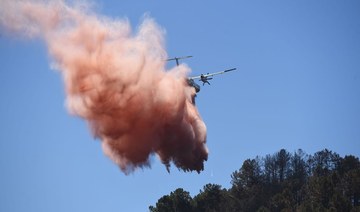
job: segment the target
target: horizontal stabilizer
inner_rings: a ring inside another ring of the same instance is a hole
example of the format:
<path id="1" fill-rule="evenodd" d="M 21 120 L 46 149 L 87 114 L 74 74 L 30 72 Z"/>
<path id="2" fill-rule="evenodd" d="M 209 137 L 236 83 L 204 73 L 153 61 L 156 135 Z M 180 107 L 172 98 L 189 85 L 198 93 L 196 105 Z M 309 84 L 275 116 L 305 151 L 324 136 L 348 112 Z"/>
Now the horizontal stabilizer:
<path id="1" fill-rule="evenodd" d="M 176 60 L 177 67 L 178 65 L 179 67 L 179 60 L 181 59 L 185 59 L 193 57 L 194 56 L 185 56 L 183 57 L 176 57 L 167 59 L 166 61 Z"/>
<path id="2" fill-rule="evenodd" d="M 175 60 L 185 59 L 193 57 L 194 56 L 185 56 L 183 57 L 176 57 L 167 59 L 166 61 L 170 61 Z"/>

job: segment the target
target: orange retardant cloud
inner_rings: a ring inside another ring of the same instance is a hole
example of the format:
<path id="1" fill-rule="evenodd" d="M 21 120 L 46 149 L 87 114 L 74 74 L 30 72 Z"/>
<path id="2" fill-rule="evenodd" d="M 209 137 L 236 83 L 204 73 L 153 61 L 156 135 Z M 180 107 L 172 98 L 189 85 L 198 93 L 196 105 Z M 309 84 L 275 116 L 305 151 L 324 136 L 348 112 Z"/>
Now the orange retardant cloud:
<path id="1" fill-rule="evenodd" d="M 0 0 L 2 6 L 0 10 L 0 23 L 3 29 L 12 34 L 41 38 L 46 42 L 52 60 L 52 66 L 59 70 L 63 76 L 66 93 L 66 104 L 69 112 L 84 119 L 88 124 L 94 136 L 101 140 L 104 153 L 114 161 L 124 173 L 132 172 L 138 167 L 150 167 L 149 158 L 156 154 L 169 171 L 170 163 L 185 171 L 202 171 L 208 154 L 206 146 L 206 127 L 192 101 L 195 92 L 193 88 L 188 86 L 185 79 L 190 69 L 186 66 L 182 65 L 170 70 L 165 70 L 165 60 L 167 56 L 164 46 L 164 31 L 150 18 L 145 18 L 136 33 L 133 33 L 127 20 L 115 20 L 97 15 L 85 4 L 68 5 L 62 1 L 20 1 Z"/>

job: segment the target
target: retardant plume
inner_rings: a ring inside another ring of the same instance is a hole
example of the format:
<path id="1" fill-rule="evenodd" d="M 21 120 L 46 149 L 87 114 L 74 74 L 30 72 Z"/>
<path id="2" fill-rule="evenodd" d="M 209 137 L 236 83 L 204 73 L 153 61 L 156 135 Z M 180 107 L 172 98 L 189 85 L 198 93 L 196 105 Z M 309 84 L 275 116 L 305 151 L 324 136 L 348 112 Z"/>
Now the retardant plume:
<path id="1" fill-rule="evenodd" d="M 0 0 L 0 22 L 3 28 L 11 35 L 20 35 L 33 38 L 42 38 L 47 44 L 49 53 L 53 61 L 52 66 L 59 70 L 63 76 L 66 93 L 66 104 L 69 112 L 86 120 L 94 136 L 101 140 L 104 153 L 108 156 L 120 167 L 123 172 L 128 173 L 139 167 L 150 166 L 149 161 L 150 156 L 156 153 L 169 171 L 171 162 L 184 171 L 195 171 L 200 172 L 203 168 L 203 163 L 207 160 L 206 135 L 206 127 L 192 101 L 195 91 L 186 84 L 186 76 L 190 70 L 187 66 L 182 65 L 167 71 L 165 69 L 164 31 L 150 18 L 145 18 L 134 34 L 127 20 L 115 20 L 97 15 L 83 1 L 70 6 L 63 1 L 22 1 Z"/>

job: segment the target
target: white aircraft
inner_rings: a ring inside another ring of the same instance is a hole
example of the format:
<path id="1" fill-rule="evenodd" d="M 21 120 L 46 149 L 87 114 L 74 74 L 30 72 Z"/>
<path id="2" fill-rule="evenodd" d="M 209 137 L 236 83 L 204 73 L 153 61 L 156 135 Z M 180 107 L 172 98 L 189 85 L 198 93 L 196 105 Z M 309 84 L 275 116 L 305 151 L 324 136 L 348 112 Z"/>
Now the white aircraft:
<path id="1" fill-rule="evenodd" d="M 236 70 L 236 68 L 231 68 L 233 69 L 229 69 L 217 72 L 212 73 L 202 74 L 198 76 L 190 77 L 188 77 L 187 82 L 189 85 L 195 88 L 196 92 L 199 92 L 200 90 L 200 85 L 199 85 L 194 81 L 198 79 L 198 80 L 203 82 L 203 87 L 205 84 L 206 83 L 210 85 L 209 80 L 213 80 L 213 76 L 223 74 L 232 71 Z M 168 59 L 166 60 L 168 61 L 175 60 L 178 67 L 179 64 L 179 60 L 182 59 L 190 58 L 193 56 L 186 56 L 184 57 L 176 57 Z"/>

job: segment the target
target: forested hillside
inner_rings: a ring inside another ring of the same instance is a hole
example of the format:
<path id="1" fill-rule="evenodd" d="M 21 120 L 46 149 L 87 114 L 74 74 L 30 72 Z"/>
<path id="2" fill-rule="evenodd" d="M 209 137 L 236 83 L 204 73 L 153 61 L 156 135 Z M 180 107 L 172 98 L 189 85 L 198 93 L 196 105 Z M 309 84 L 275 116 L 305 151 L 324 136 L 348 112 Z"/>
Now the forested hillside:
<path id="1" fill-rule="evenodd" d="M 245 160 L 239 170 L 235 171 L 231 174 L 231 187 L 228 189 L 216 184 L 206 184 L 197 195 L 191 197 L 189 193 L 181 188 L 179 188 L 167 195 L 165 195 L 158 200 L 155 206 L 149 206 L 151 212 L 178 211 L 263 211 L 360 211 L 360 163 L 359 158 L 351 155 L 341 157 L 336 153 L 325 149 L 310 156 L 300 149 L 292 153 L 282 148 L 281 150 L 271 155 Z"/>

